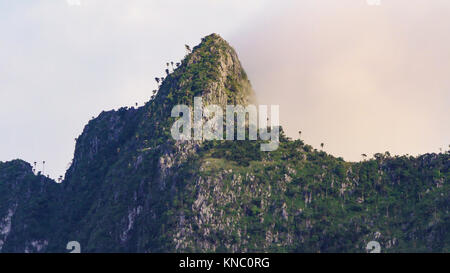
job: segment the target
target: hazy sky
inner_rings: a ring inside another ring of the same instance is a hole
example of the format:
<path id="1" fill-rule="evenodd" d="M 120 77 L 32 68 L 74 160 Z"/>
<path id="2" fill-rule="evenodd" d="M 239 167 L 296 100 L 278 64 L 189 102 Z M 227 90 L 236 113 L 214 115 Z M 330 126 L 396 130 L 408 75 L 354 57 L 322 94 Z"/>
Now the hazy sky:
<path id="1" fill-rule="evenodd" d="M 248 73 L 261 104 L 280 104 L 281 121 L 290 136 L 297 137 L 297 131 L 302 130 L 302 139 L 316 147 L 324 141 L 326 151 L 349 160 L 360 160 L 360 153 L 390 152 L 396 154 L 435 152 L 441 147 L 447 149 L 450 137 L 450 0 L 381 0 L 381 6 L 371 6 L 364 0 L 307 0 L 303 1 L 247 0 L 80 0 L 80 6 L 75 1 L 57 0 L 0 0 L 0 160 L 4 161 L 19 158 L 32 162 L 46 160 L 46 172 L 53 177 L 63 175 L 73 155 L 74 141 L 90 118 L 103 111 L 146 102 L 155 86 L 154 77 L 163 75 L 166 61 L 180 61 L 184 54 L 184 44 L 197 45 L 202 37 L 213 32 L 219 33 L 235 47 Z"/>

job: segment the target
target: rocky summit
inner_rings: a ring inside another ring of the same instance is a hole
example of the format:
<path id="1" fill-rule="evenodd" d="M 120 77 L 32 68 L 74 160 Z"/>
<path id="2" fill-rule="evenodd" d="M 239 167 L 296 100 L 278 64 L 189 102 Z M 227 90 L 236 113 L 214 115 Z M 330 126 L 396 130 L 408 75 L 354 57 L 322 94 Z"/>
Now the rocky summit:
<path id="1" fill-rule="evenodd" d="M 0 252 L 67 252 L 67 242 L 79 241 L 82 252 L 365 252 L 369 241 L 378 241 L 382 252 L 450 252 L 450 231 L 449 152 L 411 156 L 392 156 L 387 152 L 376 154 L 373 158 L 354 163 L 348 162 L 307 145 L 301 139 L 291 140 L 281 131 L 279 149 L 269 152 L 260 151 L 258 141 L 230 141 L 222 140 L 200 141 L 176 141 L 169 135 L 172 124 L 171 109 L 178 104 L 193 105 L 194 97 L 201 96 L 205 104 L 237 104 L 246 105 L 255 101 L 254 92 L 235 51 L 226 41 L 215 33 L 206 37 L 163 79 L 156 79 L 161 85 L 150 101 L 140 108 L 126 108 L 102 113 L 87 124 L 77 140 L 72 163 L 60 184 L 33 171 L 30 164 L 20 160 L 0 163 Z"/>

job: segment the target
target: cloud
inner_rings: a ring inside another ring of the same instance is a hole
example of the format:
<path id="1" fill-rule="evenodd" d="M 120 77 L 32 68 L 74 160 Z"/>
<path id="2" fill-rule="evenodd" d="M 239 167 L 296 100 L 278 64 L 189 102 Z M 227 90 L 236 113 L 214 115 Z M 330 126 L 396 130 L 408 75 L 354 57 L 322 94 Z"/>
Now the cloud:
<path id="1" fill-rule="evenodd" d="M 297 137 L 299 129 L 305 141 L 318 147 L 321 142 L 325 142 L 326 150 L 337 156 L 342 156 L 348 160 L 359 160 L 362 153 L 370 154 L 387 151 L 397 154 L 416 154 L 437 151 L 439 147 L 447 148 L 450 137 L 450 91 L 450 82 L 448 76 L 450 69 L 449 51 L 450 45 L 450 3 L 446 1 L 381 1 L 381 6 L 369 6 L 363 1 L 322 1 L 293 1 L 288 9 L 284 9 L 267 23 L 261 20 L 258 27 L 251 27 L 240 33 L 235 39 L 238 48 L 261 102 L 280 104 L 281 118 L 290 136 Z"/>

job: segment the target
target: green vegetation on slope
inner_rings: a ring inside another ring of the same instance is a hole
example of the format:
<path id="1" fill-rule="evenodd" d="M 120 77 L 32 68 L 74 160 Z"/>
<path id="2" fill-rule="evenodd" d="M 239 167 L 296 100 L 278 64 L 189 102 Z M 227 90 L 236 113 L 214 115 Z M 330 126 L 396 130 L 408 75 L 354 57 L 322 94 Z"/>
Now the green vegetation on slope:
<path id="1" fill-rule="evenodd" d="M 29 164 L 22 161 L 0 163 L 0 252 L 65 252 L 67 241 L 80 241 L 82 252 L 364 252 L 367 242 L 375 240 L 381 242 L 382 252 L 448 252 L 450 247 L 449 228 L 449 153 L 427 154 L 417 157 L 376 154 L 374 158 L 357 163 L 350 163 L 313 148 L 299 140 L 291 140 L 281 133 L 279 150 L 271 152 L 260 152 L 260 141 L 203 141 L 175 142 L 169 134 L 174 119 L 169 116 L 173 106 L 182 103 L 192 106 L 194 96 L 203 96 L 205 104 L 247 104 L 252 101 L 253 91 L 234 50 L 219 35 L 214 34 L 204 38 L 162 82 L 157 95 L 143 107 L 105 112 L 89 122 L 77 141 L 73 161 L 61 185 L 39 175 L 34 175 Z"/>

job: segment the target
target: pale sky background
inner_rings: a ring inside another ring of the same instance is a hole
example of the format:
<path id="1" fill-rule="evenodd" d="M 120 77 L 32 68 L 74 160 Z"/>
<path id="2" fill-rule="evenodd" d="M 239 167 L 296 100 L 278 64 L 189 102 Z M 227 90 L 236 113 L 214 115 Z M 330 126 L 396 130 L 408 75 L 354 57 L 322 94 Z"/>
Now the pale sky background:
<path id="1" fill-rule="evenodd" d="M 326 151 L 350 161 L 359 161 L 362 153 L 370 154 L 389 151 L 393 154 L 420 154 L 448 149 L 450 140 L 450 0 L 381 0 L 381 6 L 371 6 L 364 0 L 129 0 L 80 0 L 81 5 L 71 5 L 65 0 L 0 0 L 0 161 L 22 158 L 30 163 L 46 161 L 46 173 L 55 178 L 64 173 L 73 155 L 75 140 L 92 116 L 96 116 L 102 111 L 146 102 L 156 87 L 154 77 L 163 75 L 166 61 L 179 61 L 185 54 L 184 44 L 197 45 L 202 36 L 217 32 L 235 47 L 252 83 L 261 104 L 280 104 L 281 122 L 290 136 L 297 138 L 297 131 L 302 130 L 302 139 L 316 147 L 324 141 Z"/>

